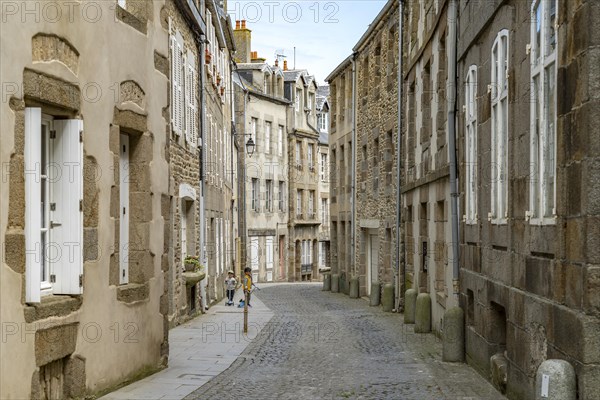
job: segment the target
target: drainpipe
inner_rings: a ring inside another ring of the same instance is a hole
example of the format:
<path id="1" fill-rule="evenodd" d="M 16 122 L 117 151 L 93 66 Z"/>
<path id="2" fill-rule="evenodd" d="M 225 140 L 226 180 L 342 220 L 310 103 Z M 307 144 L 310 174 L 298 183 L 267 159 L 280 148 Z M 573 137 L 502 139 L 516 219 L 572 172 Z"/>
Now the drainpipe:
<path id="1" fill-rule="evenodd" d="M 396 236 L 396 267 L 394 271 L 396 275 L 395 300 L 395 307 L 398 313 L 404 308 L 404 299 L 403 295 L 405 286 L 405 264 L 403 261 L 403 252 L 401 230 L 402 195 L 401 188 L 401 169 L 403 162 L 401 151 L 402 147 L 401 133 L 402 123 L 402 87 L 403 83 L 402 72 L 402 64 L 403 12 L 404 0 L 399 0 L 398 41 L 398 62 L 397 83 L 398 99 L 397 97 L 398 121 L 397 128 L 398 134 L 396 154 L 397 162 L 397 197 L 396 201 L 397 205 Z"/>
<path id="2" fill-rule="evenodd" d="M 199 82 L 198 88 L 201 108 L 201 126 L 200 130 L 201 144 L 201 149 L 200 162 L 202 173 L 200 177 L 200 188 L 201 192 L 199 196 L 200 222 L 200 250 L 200 258 L 207 271 L 208 269 L 206 254 L 206 246 L 205 239 L 206 235 L 205 212 L 205 186 L 206 164 L 206 134 L 206 105 L 204 88 L 205 64 L 205 52 L 206 36 L 202 33 L 200 36 L 199 51 L 200 55 Z M 200 284 L 201 306 L 203 310 L 207 310 L 206 288 L 208 279 L 203 279 Z"/>
<path id="3" fill-rule="evenodd" d="M 352 144 L 352 162 L 351 199 L 350 197 L 351 205 L 351 263 L 354 270 L 352 275 L 356 275 L 357 268 L 356 267 L 355 253 L 356 243 L 356 237 L 355 233 L 357 228 L 355 207 L 356 201 L 356 150 L 357 146 L 356 139 L 356 88 L 357 80 L 355 55 L 354 54 L 351 61 L 352 65 Z"/>
<path id="4" fill-rule="evenodd" d="M 449 82 L 447 90 L 448 94 L 447 100 L 448 114 L 450 166 L 451 215 L 452 239 L 453 292 L 456 298 L 459 292 L 459 249 L 458 202 L 457 167 L 456 142 L 456 105 L 457 71 L 456 61 L 457 55 L 457 20 L 458 12 L 456 0 L 451 0 L 449 4 L 448 13 L 448 36 L 449 40 L 448 65 L 448 74 Z"/>

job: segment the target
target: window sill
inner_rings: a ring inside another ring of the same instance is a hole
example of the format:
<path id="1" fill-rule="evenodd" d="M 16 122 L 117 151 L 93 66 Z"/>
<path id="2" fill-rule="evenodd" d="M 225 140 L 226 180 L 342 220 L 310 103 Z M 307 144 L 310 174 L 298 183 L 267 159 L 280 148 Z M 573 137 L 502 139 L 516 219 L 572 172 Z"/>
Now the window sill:
<path id="1" fill-rule="evenodd" d="M 554 217 L 548 218 L 534 218 L 529 220 L 530 225 L 541 226 L 555 226 L 557 223 L 557 218 L 555 215 Z"/>
<path id="2" fill-rule="evenodd" d="M 507 225 L 508 223 L 508 218 L 504 218 L 500 219 L 491 219 L 491 221 L 490 221 L 492 225 Z"/>
<path id="3" fill-rule="evenodd" d="M 81 307 L 82 301 L 82 296 L 47 295 L 44 295 L 41 299 L 42 302 L 26 306 L 24 311 L 25 321 L 28 323 L 52 317 L 60 317 L 68 315 L 76 311 Z"/>

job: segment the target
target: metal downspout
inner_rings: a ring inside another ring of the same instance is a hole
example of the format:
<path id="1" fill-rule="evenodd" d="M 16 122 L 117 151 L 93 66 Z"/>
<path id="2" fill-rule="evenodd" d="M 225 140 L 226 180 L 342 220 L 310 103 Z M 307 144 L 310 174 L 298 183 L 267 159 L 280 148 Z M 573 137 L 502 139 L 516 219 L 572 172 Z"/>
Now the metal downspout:
<path id="1" fill-rule="evenodd" d="M 458 12 L 456 0 L 451 0 L 449 4 L 448 15 L 448 39 L 450 43 L 448 55 L 448 71 L 449 83 L 447 88 L 448 96 L 448 121 L 450 164 L 451 217 L 452 233 L 452 255 L 453 277 L 453 292 L 456 297 L 459 292 L 459 245 L 458 204 L 457 165 L 456 144 L 456 117 L 457 69 L 456 63 L 457 43 L 457 16 Z"/>
<path id="2" fill-rule="evenodd" d="M 206 244 L 205 240 L 206 236 L 205 199 L 206 156 L 206 106 L 204 87 L 205 83 L 205 50 L 206 38 L 204 34 L 200 34 L 199 50 L 200 54 L 199 83 L 198 87 L 200 100 L 201 111 L 201 125 L 200 129 L 201 143 L 200 165 L 202 173 L 200 177 L 200 188 L 201 192 L 199 196 L 200 222 L 200 247 L 199 251 L 201 259 L 206 271 L 208 271 L 208 261 L 206 257 Z M 207 279 L 203 279 L 200 284 L 201 300 L 201 306 L 204 311 L 207 307 L 206 291 Z"/>
<path id="3" fill-rule="evenodd" d="M 403 241 L 401 233 L 402 221 L 401 222 L 402 204 L 402 192 L 401 188 L 402 168 L 403 160 L 401 151 L 402 135 L 401 137 L 402 119 L 402 87 L 403 83 L 402 74 L 402 64 L 403 12 L 404 0 L 399 0 L 398 43 L 398 65 L 397 80 L 398 102 L 397 147 L 396 151 L 397 165 L 397 199 L 396 242 L 396 267 L 394 271 L 396 275 L 395 296 L 395 307 L 398 313 L 404 308 L 404 299 L 403 295 L 405 286 L 405 264 L 403 258 L 404 249 L 402 245 Z"/>
<path id="4" fill-rule="evenodd" d="M 356 127 L 357 123 L 356 116 L 356 91 L 357 79 L 355 54 L 352 58 L 352 108 L 351 106 L 352 114 L 352 162 L 351 199 L 350 197 L 351 205 L 351 265 L 353 268 L 353 275 L 356 276 L 357 272 L 355 256 L 356 240 L 356 235 L 355 233 L 357 228 L 356 213 L 355 204 L 356 206 L 356 149 L 357 145 L 356 140 Z"/>

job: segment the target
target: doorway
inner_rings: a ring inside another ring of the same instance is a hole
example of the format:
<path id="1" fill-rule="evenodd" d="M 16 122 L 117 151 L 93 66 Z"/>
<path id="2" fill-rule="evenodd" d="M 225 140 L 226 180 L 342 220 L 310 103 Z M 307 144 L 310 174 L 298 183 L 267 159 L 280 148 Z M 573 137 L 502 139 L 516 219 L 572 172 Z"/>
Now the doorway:
<path id="1" fill-rule="evenodd" d="M 367 238 L 368 236 L 367 249 L 367 269 L 366 273 L 367 277 L 367 294 L 370 295 L 371 293 L 371 285 L 378 282 L 378 273 L 379 265 L 378 267 L 379 253 L 379 238 L 377 233 L 369 232 Z"/>

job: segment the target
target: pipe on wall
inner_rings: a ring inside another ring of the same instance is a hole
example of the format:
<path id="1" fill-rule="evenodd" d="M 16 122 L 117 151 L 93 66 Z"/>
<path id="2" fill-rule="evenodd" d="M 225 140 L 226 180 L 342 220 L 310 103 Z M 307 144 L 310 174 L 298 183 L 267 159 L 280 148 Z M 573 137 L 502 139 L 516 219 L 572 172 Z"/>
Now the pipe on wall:
<path id="1" fill-rule="evenodd" d="M 451 210 L 452 246 L 453 287 L 453 292 L 456 297 L 459 292 L 459 249 L 458 200 L 457 165 L 456 142 L 456 111 L 457 79 L 457 68 L 456 64 L 457 54 L 457 26 L 458 8 L 456 0 L 450 0 L 448 11 L 448 39 L 449 43 L 448 60 L 448 83 L 447 88 L 448 126 L 449 138 L 450 172 Z"/>
<path id="2" fill-rule="evenodd" d="M 397 146 L 396 150 L 397 166 L 397 197 L 396 201 L 397 205 L 396 232 L 396 267 L 394 271 L 396 275 L 395 286 L 395 307 L 398 312 L 404 307 L 403 295 L 405 284 L 405 263 L 401 261 L 403 254 L 401 230 L 402 197 L 401 184 L 401 180 L 402 176 L 401 171 L 402 159 L 401 155 L 402 145 L 401 147 L 402 139 L 401 133 L 402 123 L 402 87 L 403 83 L 402 74 L 402 64 L 403 12 L 404 0 L 399 0 L 398 35 L 398 64 L 397 81 L 398 100 Z"/>

